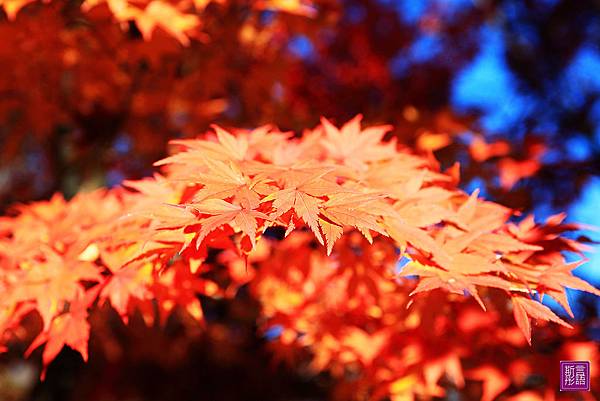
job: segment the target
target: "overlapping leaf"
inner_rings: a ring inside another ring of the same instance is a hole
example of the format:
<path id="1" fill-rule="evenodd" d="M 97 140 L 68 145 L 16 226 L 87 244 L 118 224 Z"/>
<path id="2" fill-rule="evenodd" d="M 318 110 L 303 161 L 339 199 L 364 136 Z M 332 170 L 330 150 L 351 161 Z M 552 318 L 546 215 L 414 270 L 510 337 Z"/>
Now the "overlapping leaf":
<path id="1" fill-rule="evenodd" d="M 553 216 L 543 225 L 529 217 L 516 224 L 509 221 L 513 211 L 458 189 L 454 178 L 439 171 L 435 163 L 411 154 L 382 139 L 388 127 L 361 128 L 359 116 L 339 129 L 327 120 L 298 139 L 267 126 L 252 131 L 217 128 L 202 139 L 173 141 L 176 153 L 156 163 L 163 172 L 145 180 L 125 182 L 124 188 L 81 194 L 68 202 L 58 195 L 48 201 L 15 207 L 15 216 L 0 219 L 0 342 L 7 343 L 24 316 L 36 311 L 44 324 L 29 350 L 46 343 L 42 358 L 46 367 L 66 344 L 87 358 L 88 314 L 104 304 L 110 304 L 125 322 L 136 312 L 148 323 L 164 323 L 169 315 L 179 310 L 201 323 L 204 310 L 199 297 L 229 297 L 245 284 L 262 304 L 261 328 L 284 327 L 278 348 L 290 359 L 294 349 L 311 348 L 311 368 L 342 377 L 347 368 L 360 375 L 355 384 L 369 390 L 373 401 L 387 396 L 401 400 L 444 395 L 440 382 L 444 377 L 459 388 L 467 385 L 465 376 L 484 381 L 483 399 L 490 400 L 507 388 L 507 377 L 496 373 L 489 381 L 480 375 L 491 370 L 485 360 L 464 375 L 462 362 L 469 359 L 469 341 L 488 341 L 500 315 L 513 315 L 517 325 L 501 321 L 506 334 L 521 329 L 523 337 L 498 334 L 492 346 L 504 349 L 531 342 L 532 320 L 570 326 L 540 302 L 545 295 L 555 298 L 571 313 L 565 291 L 568 287 L 600 295 L 599 291 L 571 273 L 580 263 L 567 263 L 562 251 L 584 251 L 583 245 L 560 234 L 577 229 L 577 225 L 563 223 L 564 215 Z M 216 270 L 215 260 L 227 267 L 228 279 L 215 281 L 205 275 Z M 471 295 L 486 312 L 472 310 Z M 451 310 L 461 317 L 457 322 L 445 315 Z M 453 343 L 443 337 L 452 332 L 458 333 Z"/>

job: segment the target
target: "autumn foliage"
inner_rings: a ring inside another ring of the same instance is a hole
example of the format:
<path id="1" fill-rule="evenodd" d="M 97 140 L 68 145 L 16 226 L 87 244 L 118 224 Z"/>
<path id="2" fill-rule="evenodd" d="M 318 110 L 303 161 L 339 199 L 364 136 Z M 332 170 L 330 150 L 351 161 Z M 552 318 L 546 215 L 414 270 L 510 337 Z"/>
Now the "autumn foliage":
<path id="1" fill-rule="evenodd" d="M 459 166 L 442 173 L 435 159 L 421 157 L 386 136 L 390 126 L 362 126 L 359 115 L 339 128 L 323 117 L 320 125 L 300 133 L 282 132 L 270 125 L 251 130 L 214 128 L 200 138 L 171 141 L 172 155 L 155 163 L 159 170 L 152 178 L 125 182 L 122 187 L 79 194 L 67 201 L 59 194 L 46 201 L 16 206 L 0 223 L 0 331 L 5 346 L 27 338 L 26 316 L 39 315 L 42 329 L 28 347 L 27 355 L 42 347 L 44 370 L 66 345 L 88 359 L 88 340 L 95 327 L 87 317 L 109 304 L 125 322 L 138 313 L 149 324 L 163 324 L 172 313 L 188 316 L 188 324 L 205 326 L 203 300 L 232 298 L 245 287 L 260 304 L 259 332 L 275 334 L 268 343 L 275 361 L 292 364 L 304 360 L 313 372 L 326 371 L 339 382 L 333 396 L 338 399 L 402 400 L 425 399 L 458 390 L 472 398 L 490 401 L 502 393 L 524 400 L 555 399 L 558 359 L 582 357 L 600 362 L 578 327 L 573 327 L 540 302 L 550 296 L 571 313 L 564 289 L 573 288 L 600 295 L 600 291 L 571 274 L 580 262 L 567 262 L 562 252 L 581 252 L 585 246 L 562 235 L 579 227 L 563 222 L 564 215 L 553 216 L 543 223 L 458 188 Z M 551 355 L 529 353 L 537 341 L 559 336 L 572 338 Z M 530 389 L 523 380 L 535 369 L 548 369 L 546 386 Z"/>
<path id="2" fill-rule="evenodd" d="M 448 82 L 475 52 L 476 45 L 469 33 L 491 17 L 494 8 L 479 6 L 450 18 L 442 7 L 432 8 L 414 28 L 400 24 L 391 2 L 372 1 L 230 0 L 35 0 L 0 0 L 0 36 L 12 39 L 0 43 L 0 65 L 5 66 L 0 77 L 0 155 L 7 185 L 0 186 L 0 209 L 24 200 L 49 198 L 56 190 L 71 196 L 81 187 L 95 187 L 114 184 L 105 173 L 138 178 L 149 174 L 148 165 L 164 155 L 164 143 L 175 137 L 190 138 L 207 129 L 211 123 L 242 127 L 255 127 L 270 123 L 298 131 L 317 123 L 321 114 L 343 122 L 362 112 L 369 123 L 383 122 L 395 125 L 392 134 L 421 154 L 435 153 L 445 166 L 459 159 L 465 183 L 476 177 L 481 178 L 488 193 L 513 208 L 529 208 L 540 201 L 538 193 L 517 185 L 534 176 L 547 187 L 558 184 L 576 187 L 559 197 L 561 211 L 583 185 L 579 177 L 590 166 L 571 166 L 572 179 L 557 174 L 556 164 L 544 165 L 543 156 L 556 150 L 539 138 L 539 132 L 531 131 L 518 138 L 490 138 L 469 118 L 457 116 L 448 104 Z M 423 35 L 440 37 L 449 44 L 444 55 L 411 67 L 405 76 L 396 75 L 390 65 Z M 310 44 L 312 51 L 308 56 L 289 51 L 300 37 Z M 363 9 L 363 21 L 350 18 L 352 9 Z M 125 141 L 128 152 L 116 153 L 114 144 Z"/>
<path id="3" fill-rule="evenodd" d="M 108 377 L 128 355 L 137 354 L 168 368 L 184 355 L 194 355 L 192 343 L 208 338 L 213 353 L 232 363 L 232 348 L 248 348 L 254 359 L 267 358 L 273 372 L 280 367 L 325 388 L 324 398 L 339 401 L 418 401 L 422 400 L 541 401 L 569 400 L 573 393 L 558 393 L 559 360 L 591 360 L 592 391 L 575 394 L 581 400 L 595 400 L 600 392 L 600 352 L 590 336 L 591 323 L 574 320 L 566 288 L 598 296 L 600 291 L 574 275 L 590 240 L 572 235 L 584 226 L 566 222 L 564 213 L 540 221 L 522 210 L 533 210 L 535 181 L 545 189 L 561 183 L 553 192 L 555 206 L 569 203 L 596 167 L 584 159 L 567 164 L 556 155 L 569 145 L 531 129 L 510 135 L 487 135 L 471 116 L 457 116 L 448 101 L 450 79 L 474 55 L 479 37 L 471 34 L 495 18 L 503 2 L 485 2 L 453 14 L 447 1 L 436 2 L 412 25 L 397 16 L 393 1 L 319 0 L 0 0 L 0 139 L 0 228 L 0 358 L 31 358 L 47 384 L 70 348 L 90 365 L 102 358 L 111 362 Z M 410 49 L 423 37 L 439 40 L 444 50 L 429 61 L 408 66 Z M 98 388 L 123 385 L 94 377 L 91 393 L 74 400 L 138 399 L 133 396 L 104 396 Z M 555 128 L 561 137 L 588 130 L 581 114 L 563 114 L 572 131 Z M 534 14 L 563 33 L 560 8 L 555 12 Z M 177 325 L 177 339 L 157 346 L 149 337 L 172 330 Z M 561 46 L 548 46 L 556 65 L 567 65 Z M 242 319 L 254 342 L 250 347 L 239 340 Z M 512 64 L 529 54 L 515 44 Z M 479 190 L 464 192 L 461 188 L 479 178 Z M 564 311 L 552 311 L 543 300 L 554 299 Z M 244 360 L 241 369 L 250 379 L 253 365 Z M 587 1 L 570 4 L 585 16 Z M 562 34 L 546 34 L 542 39 L 562 41 Z M 137 338 L 125 345 L 123 331 Z M 228 387 L 242 378 L 226 376 Z M 552 72 L 552 63 L 534 61 Z M 0 399 L 4 388 L 0 369 Z M 130 385 L 132 372 L 124 368 Z"/>

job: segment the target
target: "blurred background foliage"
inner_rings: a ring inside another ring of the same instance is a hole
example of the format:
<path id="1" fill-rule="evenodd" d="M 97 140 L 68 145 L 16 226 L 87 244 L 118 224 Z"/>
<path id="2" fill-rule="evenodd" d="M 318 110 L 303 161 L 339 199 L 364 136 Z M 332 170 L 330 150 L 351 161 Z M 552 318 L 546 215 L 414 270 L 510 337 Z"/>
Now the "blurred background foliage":
<path id="1" fill-rule="evenodd" d="M 168 139 L 199 136 L 214 122 L 225 126 L 252 127 L 272 123 L 287 131 L 315 126 L 322 115 L 340 123 L 362 112 L 367 123 L 389 123 L 395 125 L 392 134 L 417 152 L 434 155 L 445 170 L 459 161 L 462 186 L 469 192 L 480 187 L 484 196 L 543 218 L 567 209 L 571 221 L 600 225 L 600 21 L 600 2 L 593 0 L 316 0 L 300 13 L 269 7 L 255 8 L 248 0 L 208 1 L 200 12 L 201 30 L 186 43 L 159 29 L 146 41 L 135 21 L 115 21 L 105 4 L 83 14 L 78 0 L 28 2 L 13 19 L 0 15 L 0 209 L 6 211 L 11 203 L 47 198 L 57 190 L 69 196 L 89 188 L 118 185 L 122 180 L 151 175 L 153 162 L 166 154 Z M 318 396 L 326 385 L 278 372 L 282 375 L 247 391 L 247 397 L 264 393 L 263 399 L 299 399 Z M 254 346 L 250 321 L 244 317 L 235 352 L 239 369 L 265 374 L 268 364 L 259 361 L 248 367 L 245 353 Z M 197 358 L 223 357 L 222 346 L 209 332 L 198 345 Z M 21 365 L 11 365 L 2 377 L 13 377 L 14 394 L 19 394 L 18 383 L 27 383 L 28 371 Z M 600 257 L 590 255 L 591 260 L 579 273 L 596 284 L 600 283 Z M 596 301 L 580 296 L 575 312 L 579 318 L 598 314 Z M 56 373 L 54 396 L 69 387 L 67 375 Z M 207 372 L 203 381 L 227 388 L 217 373 Z M 303 389 L 307 394 L 285 395 L 292 389 Z M 135 362 L 119 368 L 135 372 Z M 138 378 L 143 387 L 153 375 Z M 36 399 L 51 399 L 42 389 Z M 68 354 L 61 369 L 70 370 Z"/>

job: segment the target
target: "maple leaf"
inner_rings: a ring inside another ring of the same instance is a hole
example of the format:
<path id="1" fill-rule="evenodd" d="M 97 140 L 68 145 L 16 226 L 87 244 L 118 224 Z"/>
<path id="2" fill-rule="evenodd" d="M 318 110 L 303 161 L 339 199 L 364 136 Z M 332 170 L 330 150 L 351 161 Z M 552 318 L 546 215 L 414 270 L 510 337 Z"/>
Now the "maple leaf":
<path id="1" fill-rule="evenodd" d="M 179 203 L 180 196 L 178 188 L 170 181 L 163 176 L 157 173 L 156 173 L 150 178 L 138 180 L 125 180 L 122 185 L 127 188 L 131 188 L 146 196 L 143 197 L 137 197 L 135 200 L 136 206 L 142 201 L 146 200 L 155 201 L 153 202 L 160 201 L 167 203 Z"/>
<path id="2" fill-rule="evenodd" d="M 186 46 L 190 44 L 189 36 L 189 32 L 200 26 L 200 20 L 196 15 L 183 13 L 175 6 L 167 2 L 160 0 L 153 0 L 148 2 L 144 8 L 138 8 L 135 3 L 127 0 L 86 0 L 82 6 L 85 11 L 95 7 L 104 2 L 106 2 L 116 18 L 120 21 L 135 20 L 138 27 L 143 36 L 146 40 L 150 40 L 154 31 L 157 27 L 161 28 L 178 40 L 181 44 Z"/>
<path id="3" fill-rule="evenodd" d="M 82 296 L 85 288 L 79 282 L 83 280 L 90 281 L 101 281 L 102 278 L 98 270 L 93 264 L 88 262 L 72 261 L 63 258 L 49 249 L 44 255 L 46 260 L 26 265 L 22 273 L 20 286 L 13 288 L 10 297 L 16 301 L 23 301 L 32 300 L 36 302 L 36 307 L 43 319 L 45 329 L 49 327 L 53 318 L 60 312 L 65 302 L 69 302 Z"/>
<path id="4" fill-rule="evenodd" d="M 479 190 L 475 190 L 464 203 L 462 203 L 456 212 L 455 220 L 470 231 L 479 232 L 490 232 L 496 229 L 500 229 L 505 223 L 512 213 L 511 210 L 500 205 L 483 201 L 478 198 Z"/>
<path id="5" fill-rule="evenodd" d="M 396 211 L 401 219 L 409 225 L 420 228 L 425 228 L 439 223 L 446 220 L 448 221 L 452 221 L 452 212 L 446 208 L 439 205 L 422 203 L 414 201 L 414 202 L 406 203 L 396 206 Z"/>
<path id="6" fill-rule="evenodd" d="M 505 240 L 503 236 L 485 232 L 477 231 L 468 232 L 448 239 L 443 243 L 442 247 L 451 258 L 450 263 L 440 265 L 450 271 L 461 272 L 465 274 L 476 274 L 492 272 L 499 272 L 508 273 L 508 271 L 500 259 L 503 251 L 511 252 L 517 250 L 540 250 L 541 248 L 522 243 L 516 240 L 511 239 Z"/>
<path id="7" fill-rule="evenodd" d="M 350 167 L 356 168 L 360 170 L 366 168 L 366 163 L 378 161 L 392 158 L 396 156 L 396 145 L 394 141 L 385 144 L 381 142 L 383 137 L 393 127 L 389 126 L 381 126 L 371 127 L 361 130 L 360 123 L 363 116 L 359 114 L 350 121 L 343 125 L 339 130 L 326 119 L 322 117 L 321 122 L 326 136 L 321 140 L 321 144 L 331 158 L 337 160 Z"/>
<path id="8" fill-rule="evenodd" d="M 240 229 L 250 240 L 253 248 L 255 247 L 257 230 L 258 225 L 257 218 L 264 220 L 272 220 L 269 216 L 261 212 L 230 203 L 220 199 L 209 199 L 199 203 L 190 204 L 190 206 L 200 214 L 210 215 L 211 217 L 200 219 L 201 228 L 196 239 L 196 247 L 199 247 L 202 242 L 210 232 L 226 224 L 232 225 Z"/>
<path id="9" fill-rule="evenodd" d="M 332 170 L 328 168 L 308 169 L 295 169 L 293 168 L 280 171 L 281 174 L 278 178 L 284 183 L 284 188 L 271 193 L 260 201 L 263 203 L 272 201 L 272 207 L 274 211 L 271 215 L 272 218 L 278 218 L 292 209 L 298 218 L 302 219 L 310 228 L 319 242 L 324 245 L 322 236 L 319 230 L 318 219 L 319 219 L 320 207 L 324 202 L 322 197 L 345 191 L 344 188 L 334 182 L 321 178 Z"/>
<path id="10" fill-rule="evenodd" d="M 161 318 L 161 322 L 165 322 L 168 315 L 172 312 L 174 308 L 179 307 L 184 310 L 197 321 L 201 322 L 203 318 L 203 311 L 200 303 L 198 299 L 199 294 L 210 296 L 215 296 L 219 292 L 217 286 L 214 282 L 197 277 L 189 264 L 179 260 L 179 262 L 171 266 L 160 274 L 152 289 L 156 300 L 160 307 Z"/>
<path id="11" fill-rule="evenodd" d="M 255 138 L 239 136 L 235 136 L 220 126 L 213 124 L 211 126 L 215 132 L 217 141 L 201 140 L 174 140 L 169 143 L 183 146 L 188 150 L 185 152 L 180 152 L 154 164 L 161 165 L 168 163 L 181 163 L 186 164 L 190 162 L 196 162 L 199 153 L 208 158 L 224 161 L 231 160 L 240 161 L 245 160 L 249 149 L 250 141 L 257 139 Z M 262 130 L 258 129 L 256 131 L 257 136 L 264 135 L 269 132 L 269 126 Z"/>
<path id="12" fill-rule="evenodd" d="M 551 266 L 543 272 L 539 279 L 539 283 L 541 286 L 553 289 L 558 289 L 561 287 L 568 287 L 570 288 L 588 292 L 595 295 L 600 296 L 600 291 L 587 282 L 578 277 L 574 276 L 571 271 L 582 264 L 582 262 L 574 262 L 572 263 L 567 263 L 560 265 Z"/>
<path id="13" fill-rule="evenodd" d="M 310 228 L 319 242 L 324 245 L 323 239 L 318 227 L 319 206 L 322 200 L 295 188 L 286 188 L 286 189 L 278 191 L 264 198 L 263 202 L 273 200 L 272 207 L 276 210 L 272 217 L 278 217 L 293 209 L 296 215 L 306 223 Z"/>
<path id="14" fill-rule="evenodd" d="M 473 249 L 482 251 L 493 252 L 500 254 L 505 254 L 526 251 L 534 252 L 543 250 L 543 247 L 533 244 L 528 244 L 517 239 L 505 233 L 499 232 L 495 233 L 481 233 L 469 246 Z"/>
<path id="15" fill-rule="evenodd" d="M 203 188 L 197 191 L 192 200 L 193 204 L 209 199 L 215 198 L 222 199 L 234 197 L 236 201 L 248 208 L 254 209 L 260 204 L 260 197 L 257 191 L 262 192 L 270 190 L 262 184 L 263 180 L 260 178 L 251 179 L 243 173 L 240 169 L 233 161 L 225 162 L 215 159 L 206 158 L 200 154 L 197 154 L 205 168 L 207 172 L 195 172 L 185 179 L 204 185 Z"/>
<path id="16" fill-rule="evenodd" d="M 128 319 L 127 316 L 128 308 L 131 299 L 144 300 L 152 295 L 148 288 L 152 282 L 153 267 L 151 263 L 145 263 L 140 266 L 132 265 L 126 266 L 118 270 L 109 279 L 100 294 L 100 300 L 109 300 L 112 306 L 126 323 Z"/>
<path id="17" fill-rule="evenodd" d="M 90 330 L 90 326 L 87 320 L 87 315 L 86 306 L 79 302 L 75 302 L 71 304 L 70 311 L 54 318 L 49 328 L 38 335 L 30 345 L 25 354 L 27 356 L 42 344 L 46 343 L 42 357 L 44 368 L 41 374 L 41 379 L 44 380 L 47 368 L 51 361 L 55 358 L 65 345 L 70 347 L 81 354 L 84 361 L 88 360 L 88 342 Z"/>
<path id="18" fill-rule="evenodd" d="M 267 195 L 268 201 L 278 197 L 279 193 L 284 194 L 298 190 L 306 193 L 312 196 L 321 198 L 339 193 L 349 191 L 337 183 L 334 176 L 335 167 L 331 166 L 317 166 L 309 162 L 282 166 L 263 164 L 265 163 L 254 163 L 245 165 L 245 171 L 249 174 L 254 175 L 254 181 L 261 182 L 268 181 L 275 185 L 256 186 L 256 190 L 263 195 Z M 279 216 L 286 212 L 278 213 Z"/>
<path id="19" fill-rule="evenodd" d="M 380 202 L 382 195 L 378 194 L 346 193 L 341 194 L 333 195 L 325 202 L 321 205 L 320 212 L 328 221 L 320 218 L 319 223 L 324 232 L 327 243 L 327 253 L 330 254 L 334 244 L 341 234 L 338 227 L 349 226 L 356 228 L 372 243 L 372 238 L 369 230 L 388 236 L 383 227 L 378 222 L 382 215 L 388 215 L 392 213 L 388 203 Z"/>
<path id="20" fill-rule="evenodd" d="M 528 343 L 531 344 L 531 330 L 530 317 L 538 320 L 551 321 L 559 324 L 565 327 L 572 328 L 572 326 L 565 322 L 557 316 L 547 307 L 541 303 L 525 297 L 519 296 L 513 296 L 512 298 L 513 312 L 516 323 L 521 330 Z"/>
<path id="21" fill-rule="evenodd" d="M 546 293 L 552 297 L 573 317 L 573 313 L 569 305 L 565 289 L 566 287 L 583 291 L 600 296 L 600 291 L 590 284 L 582 279 L 573 275 L 571 271 L 580 265 L 582 262 L 575 262 L 573 263 L 568 263 L 551 266 L 544 270 L 538 278 L 538 287 L 541 293 Z"/>
<path id="22" fill-rule="evenodd" d="M 423 265 L 415 261 L 412 261 L 402 268 L 400 276 L 411 276 L 415 275 L 420 277 L 418 284 L 410 294 L 411 296 L 420 293 L 440 288 L 444 289 L 452 293 L 463 295 L 467 293 L 471 294 L 483 309 L 487 310 L 479 295 L 477 286 L 496 288 L 508 291 L 513 288 L 511 282 L 498 276 L 487 274 L 481 274 L 489 271 L 489 268 L 480 268 L 476 261 L 474 267 L 469 273 L 468 265 L 472 262 L 467 258 L 467 266 L 461 264 L 464 259 L 460 258 L 453 258 L 452 263 L 455 263 L 455 268 L 448 271 L 432 266 Z"/>
<path id="23" fill-rule="evenodd" d="M 428 181 L 439 177 L 435 174 L 426 170 L 427 164 L 423 159 L 412 155 L 397 153 L 395 157 L 375 163 L 369 164 L 367 170 L 349 172 L 345 171 L 350 177 L 358 180 L 373 191 L 378 191 L 390 194 L 394 199 L 401 200 L 407 200 L 413 197 L 421 196 L 432 197 L 443 192 L 445 199 L 455 195 L 453 192 L 437 187 L 430 187 L 425 190 L 430 191 L 437 191 L 437 194 L 428 193 L 420 191 Z"/>
<path id="24" fill-rule="evenodd" d="M 432 260 L 443 266 L 447 266 L 451 264 L 451 260 L 450 256 L 427 232 L 416 227 L 411 226 L 398 219 L 384 217 L 384 224 L 386 228 L 386 232 L 398 243 L 401 249 L 405 249 L 408 243 L 417 249 L 431 255 Z"/>
<path id="25" fill-rule="evenodd" d="M 343 226 L 321 218 L 319 218 L 318 223 L 322 231 L 325 238 L 327 249 L 327 254 L 330 255 L 332 251 L 334 243 L 342 236 L 343 232 Z"/>
<path id="26" fill-rule="evenodd" d="M 249 145 L 247 140 L 242 137 L 237 138 L 222 128 L 216 125 L 212 125 L 212 126 L 216 133 L 218 140 L 224 151 L 220 153 L 227 156 L 229 156 L 231 159 L 240 161 L 244 159 L 248 150 Z"/>

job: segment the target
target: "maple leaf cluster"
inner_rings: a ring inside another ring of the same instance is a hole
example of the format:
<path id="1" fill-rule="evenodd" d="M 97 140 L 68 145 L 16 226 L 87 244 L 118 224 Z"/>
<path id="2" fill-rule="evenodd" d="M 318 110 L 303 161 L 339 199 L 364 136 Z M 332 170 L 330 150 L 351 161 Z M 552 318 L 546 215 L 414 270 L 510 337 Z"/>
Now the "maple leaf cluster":
<path id="1" fill-rule="evenodd" d="M 391 68 L 395 56 L 405 52 L 418 33 L 398 22 L 392 5 L 365 1 L 365 18 L 359 23 L 350 18 L 353 2 L 330 0 L 311 1 L 161 0 L 145 1 L 115 0 L 57 1 L 1 0 L 0 34 L 11 39 L 0 44 L 0 64 L 8 66 L 0 77 L 0 118 L 4 135 L 1 152 L 7 183 L 0 190 L 0 209 L 17 200 L 47 198 L 57 190 L 72 195 L 79 186 L 112 185 L 114 176 L 143 177 L 152 161 L 163 156 L 165 138 L 192 137 L 215 121 L 233 125 L 257 126 L 273 120 L 289 129 L 313 125 L 322 113 L 342 119 L 364 110 L 367 120 L 394 122 L 394 135 L 424 154 L 434 152 L 442 160 L 464 160 L 462 174 L 467 181 L 475 176 L 485 181 L 487 191 L 510 206 L 531 208 L 531 185 L 518 187 L 509 197 L 506 192 L 521 180 L 551 169 L 540 158 L 550 144 L 500 140 L 487 144 L 472 119 L 458 118 L 448 108 L 448 102 L 422 103 L 424 88 L 412 84 L 421 80 L 397 78 Z M 443 42 L 464 41 L 459 27 L 486 20 L 488 11 L 474 9 L 450 23 L 442 10 L 431 9 L 422 20 L 422 29 L 445 38 Z M 470 42 L 461 53 L 448 57 L 457 63 L 443 76 L 451 77 L 475 50 Z M 310 52 L 309 58 L 294 53 L 294 44 L 299 39 Z M 434 71 L 427 70 L 428 82 L 436 82 L 441 63 L 435 63 Z M 466 147 L 457 146 L 471 131 L 475 132 L 475 139 Z M 389 32 L 378 31 L 375 21 L 383 21 Z M 113 149 L 126 149 L 127 159 Z M 335 96 L 344 102 L 328 102 Z M 387 41 L 385 37 L 397 37 L 398 41 Z M 439 84 L 432 84 L 438 94 Z"/>
<path id="2" fill-rule="evenodd" d="M 510 355 L 505 358 L 506 369 L 494 364 L 495 352 L 508 355 L 533 343 L 531 321 L 572 327 L 541 302 L 546 295 L 555 299 L 572 315 L 565 292 L 568 287 L 600 295 L 599 291 L 571 273 L 580 263 L 567 263 L 563 251 L 581 252 L 585 246 L 561 234 L 578 229 L 578 225 L 563 223 L 564 215 L 551 216 L 544 224 L 536 223 L 531 216 L 516 221 L 516 212 L 458 189 L 458 165 L 443 173 L 435 159 L 421 157 L 386 136 L 391 126 L 362 127 L 360 115 L 338 128 L 324 117 L 316 128 L 296 134 L 265 125 L 254 130 L 224 129 L 218 126 L 201 138 L 171 141 L 174 154 L 156 163 L 161 172 L 140 181 L 126 181 L 122 187 L 79 194 L 69 201 L 56 194 L 51 200 L 13 207 L 12 215 L 0 219 L 0 335 L 5 345 L 24 337 L 23 318 L 36 313 L 43 327 L 28 348 L 27 354 L 44 344 L 43 363 L 46 368 L 66 344 L 88 359 L 89 313 L 108 303 L 125 321 L 138 312 L 148 324 L 162 324 L 175 310 L 185 313 L 204 326 L 202 298 L 231 298 L 245 286 L 261 304 L 259 330 L 279 333 L 270 344 L 276 358 L 293 363 L 307 348 L 312 372 L 326 371 L 341 380 L 338 398 L 411 400 L 419 397 L 443 396 L 448 386 L 464 388 L 467 380 L 483 380 L 482 400 L 489 401 L 510 387 L 523 388 L 523 376 L 532 363 Z M 584 341 L 566 345 L 564 352 L 580 352 L 589 345 Z M 226 267 L 227 279 L 217 279 L 212 273 L 219 267 Z M 553 391 L 551 382 L 536 394 L 540 399 Z"/>
<path id="3" fill-rule="evenodd" d="M 0 21 L 0 33 L 14 40 L 0 46 L 0 60 L 11 67 L 0 80 L 0 87 L 4 95 L 0 102 L 0 116 L 14 134 L 2 152 L 9 158 L 18 151 L 20 135 L 32 131 L 35 137 L 49 137 L 58 126 L 75 126 L 84 131 L 92 129 L 87 121 L 101 115 L 115 120 L 113 124 L 133 133 L 137 138 L 150 138 L 146 120 L 152 116 L 167 126 L 185 130 L 183 126 L 211 119 L 226 108 L 227 102 L 221 89 L 224 85 L 221 80 L 236 79 L 234 70 L 222 71 L 233 54 L 239 58 L 244 52 L 249 60 L 268 59 L 262 50 L 267 42 L 273 48 L 280 48 L 288 34 L 275 17 L 268 25 L 257 20 L 261 12 L 272 11 L 284 15 L 311 16 L 315 13 L 311 2 L 270 0 L 249 2 L 247 7 L 234 1 L 217 0 L 179 1 L 162 1 L 94 0 L 81 2 L 59 1 L 0 0 L 0 7 L 7 15 L 8 21 Z M 241 15 L 233 28 L 219 20 L 229 13 Z M 213 38 L 203 31 L 203 20 L 211 27 L 217 32 Z M 200 84 L 207 71 L 212 84 Z M 232 48 L 222 45 L 226 36 Z M 115 127 L 105 126 L 103 131 L 113 131 Z M 156 117 L 166 111 L 169 117 Z M 200 91 L 189 88 L 205 87 Z M 248 47 L 241 53 L 240 46 Z"/>
<path id="4" fill-rule="evenodd" d="M 89 12 L 98 7 L 106 6 L 116 21 L 127 27 L 127 22 L 133 21 L 145 39 L 150 39 L 156 29 L 161 29 L 179 41 L 182 45 L 190 45 L 190 38 L 199 35 L 202 24 L 200 15 L 210 3 L 224 4 L 228 0 L 196 0 L 190 1 L 172 0 L 86 0 L 80 3 L 82 11 Z M 263 0 L 250 2 L 251 7 L 258 10 L 275 10 L 305 16 L 314 16 L 316 12 L 313 4 L 306 0 Z M 37 1 L 35 0 L 1 0 L 0 5 L 4 10 L 9 20 L 15 20 L 19 11 L 24 7 Z M 47 4 L 53 0 L 42 0 Z"/>

